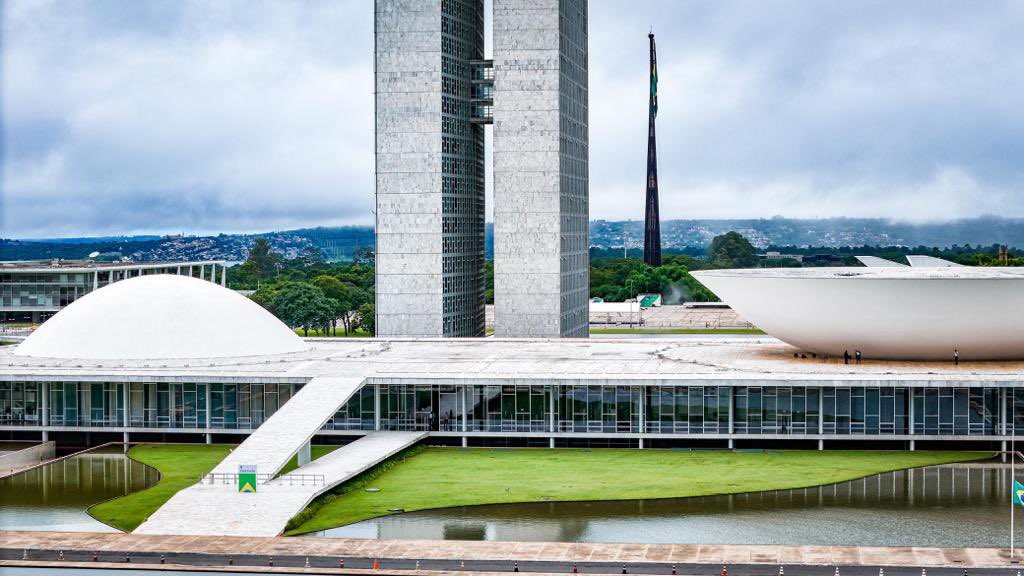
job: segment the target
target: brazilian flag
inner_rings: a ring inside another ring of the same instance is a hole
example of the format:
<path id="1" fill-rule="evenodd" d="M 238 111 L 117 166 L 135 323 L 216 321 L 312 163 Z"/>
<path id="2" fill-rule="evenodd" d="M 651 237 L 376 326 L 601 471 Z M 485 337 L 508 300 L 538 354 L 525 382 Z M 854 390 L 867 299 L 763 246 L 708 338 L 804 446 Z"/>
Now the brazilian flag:
<path id="1" fill-rule="evenodd" d="M 657 87 L 658 81 L 658 76 L 656 58 L 656 51 L 653 38 L 652 36 L 651 43 L 651 55 L 650 100 L 650 106 L 652 117 L 656 117 L 658 109 Z"/>
<path id="2" fill-rule="evenodd" d="M 1024 484 L 1023 484 L 1015 480 L 1013 482 L 1013 496 L 1012 500 L 1014 504 L 1020 506 L 1024 507 Z"/>

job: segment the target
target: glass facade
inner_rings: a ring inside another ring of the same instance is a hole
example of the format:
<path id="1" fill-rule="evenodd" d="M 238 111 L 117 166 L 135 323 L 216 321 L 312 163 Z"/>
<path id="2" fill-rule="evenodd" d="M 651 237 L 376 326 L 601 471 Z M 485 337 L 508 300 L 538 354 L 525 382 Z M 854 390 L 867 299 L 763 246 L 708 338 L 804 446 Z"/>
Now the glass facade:
<path id="1" fill-rule="evenodd" d="M 220 262 L 201 264 L 154 265 L 114 268 L 98 267 L 94 270 L 42 270 L 33 268 L 26 270 L 5 270 L 0 273 L 0 321 L 23 321 L 40 322 L 94 289 L 128 278 L 153 274 L 179 274 L 197 276 L 214 280 L 224 273 L 224 264 Z"/>
<path id="2" fill-rule="evenodd" d="M 406 385 L 363 386 L 324 426 L 324 430 L 374 431 L 379 393 L 380 429 L 448 432 L 527 433 L 557 433 L 681 435 L 730 434 L 742 435 L 905 436 L 992 436 L 1012 434 L 1015 426 L 1024 434 L 1024 388 L 944 388 L 708 386 L 485 385 Z M 202 429 L 250 430 L 259 426 L 302 387 L 298 384 L 107 382 L 7 382 L 0 382 L 0 426 L 49 426 L 123 427 L 137 428 Z"/>
<path id="3" fill-rule="evenodd" d="M 441 181 L 442 187 L 442 271 L 443 337 L 475 337 L 484 335 L 485 294 L 484 267 L 484 127 L 474 122 L 474 62 L 483 58 L 483 4 L 478 0 L 441 0 L 442 33 L 441 37 L 442 117 Z"/>

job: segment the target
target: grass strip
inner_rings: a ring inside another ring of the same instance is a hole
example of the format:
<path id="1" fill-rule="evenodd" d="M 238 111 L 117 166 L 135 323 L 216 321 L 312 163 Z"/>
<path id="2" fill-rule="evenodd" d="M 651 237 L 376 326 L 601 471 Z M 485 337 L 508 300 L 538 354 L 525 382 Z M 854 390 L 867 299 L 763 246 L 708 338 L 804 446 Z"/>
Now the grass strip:
<path id="1" fill-rule="evenodd" d="M 890 451 L 799 451 L 753 452 L 610 449 L 482 449 L 428 448 L 389 464 L 384 469 L 371 471 L 369 478 L 362 477 L 293 518 L 285 534 L 299 534 L 327 529 L 389 514 L 396 509 L 408 511 L 447 507 L 500 503 L 670 498 L 798 488 L 841 482 L 888 471 L 992 457 L 988 452 Z M 378 492 L 357 491 L 370 480 Z"/>
<path id="2" fill-rule="evenodd" d="M 207 473 L 230 452 L 234 445 L 178 444 L 144 444 L 132 447 L 128 453 L 129 457 L 157 469 L 160 474 L 160 481 L 150 488 L 92 506 L 89 510 L 90 515 L 102 522 L 123 531 L 132 531 L 175 494 L 180 490 L 196 483 L 201 476 Z"/>

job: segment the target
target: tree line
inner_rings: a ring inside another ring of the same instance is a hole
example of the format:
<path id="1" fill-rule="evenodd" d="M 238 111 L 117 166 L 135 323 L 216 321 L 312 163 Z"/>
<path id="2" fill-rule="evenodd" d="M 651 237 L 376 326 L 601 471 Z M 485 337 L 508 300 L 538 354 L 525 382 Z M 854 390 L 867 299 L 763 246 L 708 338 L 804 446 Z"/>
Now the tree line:
<path id="1" fill-rule="evenodd" d="M 274 314 L 290 327 L 320 335 L 363 335 L 374 335 L 374 254 L 370 248 L 359 248 L 349 263 L 327 263 L 317 249 L 311 248 L 297 258 L 287 259 L 272 250 L 266 239 L 256 237 L 244 263 L 228 269 L 228 283 L 233 289 L 252 290 L 250 298 Z M 646 293 L 659 293 L 670 304 L 686 301 L 714 301 L 719 299 L 691 275 L 691 270 L 766 267 L 798 267 L 806 265 L 795 259 L 763 260 L 758 257 L 756 248 L 738 232 L 729 232 L 715 237 L 707 248 L 675 252 L 667 250 L 660 267 L 647 266 L 639 257 L 623 258 L 617 250 L 592 249 L 590 255 L 590 296 L 613 302 L 629 300 Z M 872 255 L 902 262 L 906 254 L 931 255 L 967 265 L 984 266 L 1024 266 L 1024 251 L 1011 247 L 1007 264 L 999 260 L 999 246 L 954 246 L 946 248 L 929 247 L 873 246 L 832 248 L 820 247 L 771 246 L 767 250 L 796 255 L 836 255 L 827 265 L 859 266 L 854 255 Z M 493 304 L 493 261 L 485 263 L 486 301 Z"/>

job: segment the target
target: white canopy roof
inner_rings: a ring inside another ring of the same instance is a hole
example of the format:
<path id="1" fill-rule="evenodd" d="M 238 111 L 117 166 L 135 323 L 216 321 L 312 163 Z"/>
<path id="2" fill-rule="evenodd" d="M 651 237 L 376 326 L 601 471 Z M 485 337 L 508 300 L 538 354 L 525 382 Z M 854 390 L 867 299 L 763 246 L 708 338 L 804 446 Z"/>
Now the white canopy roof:
<path id="1" fill-rule="evenodd" d="M 13 351 L 15 355 L 58 358 L 93 359 L 140 359 L 211 358 L 282 354 L 306 350 L 309 346 L 291 330 L 259 305 L 233 291 L 210 282 L 190 277 L 166 274 L 153 274 L 116 282 L 79 298 L 42 325 Z"/>

